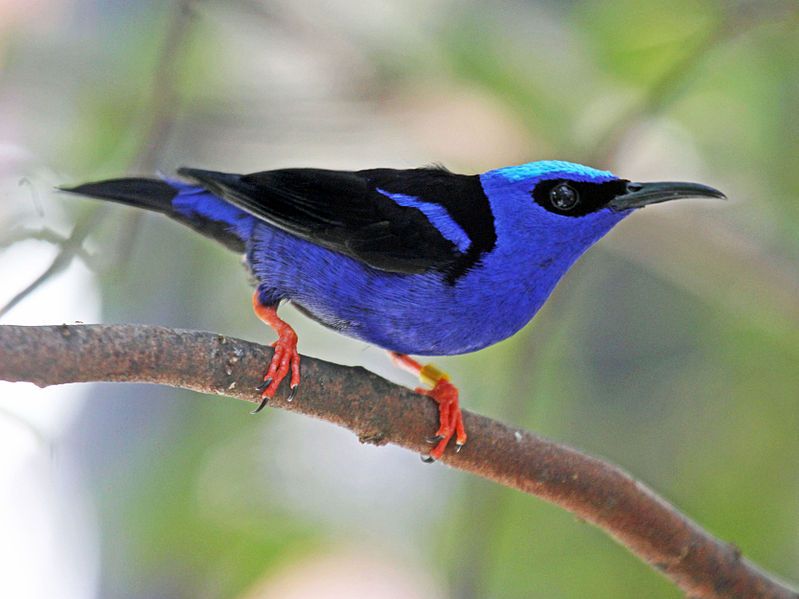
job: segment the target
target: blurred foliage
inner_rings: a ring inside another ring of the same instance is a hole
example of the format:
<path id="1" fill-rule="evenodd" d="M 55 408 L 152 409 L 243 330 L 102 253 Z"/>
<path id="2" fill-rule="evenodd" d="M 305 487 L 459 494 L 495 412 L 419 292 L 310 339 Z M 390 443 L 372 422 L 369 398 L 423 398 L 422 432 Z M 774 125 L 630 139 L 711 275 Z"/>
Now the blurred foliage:
<path id="1" fill-rule="evenodd" d="M 628 221 L 578 263 L 533 324 L 512 339 L 479 353 L 440 361 L 460 380 L 466 406 L 573 444 L 622 465 L 760 565 L 790 579 L 799 580 L 799 367 L 799 234 L 799 11 L 795 2 L 439 2 L 384 1 L 368 15 L 353 2 L 195 2 L 193 25 L 174 79 L 180 107 L 160 165 L 166 173 L 178 163 L 243 170 L 288 164 L 363 167 L 435 160 L 466 169 L 488 169 L 507 157 L 487 150 L 481 134 L 503 118 L 523 140 L 527 159 L 589 160 L 635 179 L 700 178 L 728 192 L 727 206 L 679 207 L 661 221 L 655 209 Z M 678 597 L 675 588 L 598 531 L 551 505 L 385 448 L 361 447 L 352 439 L 285 415 L 269 413 L 250 419 L 244 405 L 156 388 L 99 386 L 73 434 L 84 455 L 100 514 L 103 560 L 102 597 L 232 597 L 300 558 L 353 544 L 373 549 L 440 583 L 443 595 L 461 598 Z M 13 111 L 17 132 L 42 162 L 77 180 L 121 173 L 137 161 L 155 91 L 151 88 L 174 7 L 163 3 L 76 2 L 57 25 L 34 36 L 12 36 L 3 75 L 4 89 L 20 89 Z M 111 258 L 112 269 L 101 276 L 106 321 L 151 322 L 267 339 L 247 310 L 248 287 L 236 258 L 168 222 L 147 216 L 137 230 L 132 250 Z M 380 355 L 295 317 L 304 351 L 330 359 L 380 365 Z M 92 247 L 110 253 L 132 213 L 120 207 L 91 239 Z M 676 257 L 631 232 L 646 225 L 673 234 L 682 251 Z M 444 117 L 465 89 L 492 102 L 469 104 L 468 118 Z M 434 81 L 438 127 L 423 131 L 412 123 L 426 119 Z M 86 206 L 78 202 L 68 206 L 75 218 Z M 102 23 L 102 35 L 81 23 Z M 715 251 L 729 260 L 706 262 Z"/>

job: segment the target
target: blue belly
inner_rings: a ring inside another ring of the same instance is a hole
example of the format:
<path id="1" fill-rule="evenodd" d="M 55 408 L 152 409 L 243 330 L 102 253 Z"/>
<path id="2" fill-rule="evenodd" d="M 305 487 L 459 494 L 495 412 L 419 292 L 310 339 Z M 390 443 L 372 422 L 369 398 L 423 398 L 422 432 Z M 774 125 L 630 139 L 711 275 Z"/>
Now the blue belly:
<path id="1" fill-rule="evenodd" d="M 503 268 L 495 269 L 488 258 L 485 264 L 464 276 L 454 285 L 447 283 L 443 275 L 435 272 L 411 275 L 384 272 L 369 267 L 358 261 L 266 225 L 258 224 L 249 243 L 248 260 L 257 279 L 262 300 L 268 304 L 288 299 L 321 323 L 342 333 L 389 350 L 416 355 L 449 355 L 475 351 L 509 337 L 525 325 L 545 301 L 558 279 L 550 269 L 539 268 L 533 281 L 528 273 L 509 268 L 506 260 Z"/>

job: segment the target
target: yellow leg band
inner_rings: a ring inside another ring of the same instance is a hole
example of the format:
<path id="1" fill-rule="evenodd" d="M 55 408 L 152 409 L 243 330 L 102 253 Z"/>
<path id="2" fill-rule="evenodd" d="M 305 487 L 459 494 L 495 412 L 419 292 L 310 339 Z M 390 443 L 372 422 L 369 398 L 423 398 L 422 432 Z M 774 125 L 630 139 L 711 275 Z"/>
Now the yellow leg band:
<path id="1" fill-rule="evenodd" d="M 430 386 L 431 387 L 435 387 L 437 383 L 443 380 L 449 380 L 450 376 L 441 370 L 433 364 L 425 364 L 419 372 L 419 378 L 422 383 Z"/>

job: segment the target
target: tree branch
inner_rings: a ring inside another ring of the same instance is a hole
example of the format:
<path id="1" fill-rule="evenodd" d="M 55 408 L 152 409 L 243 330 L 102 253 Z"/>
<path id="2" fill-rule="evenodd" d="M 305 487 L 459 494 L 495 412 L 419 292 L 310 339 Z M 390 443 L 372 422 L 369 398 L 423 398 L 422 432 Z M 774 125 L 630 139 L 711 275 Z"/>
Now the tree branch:
<path id="1" fill-rule="evenodd" d="M 562 445 L 478 415 L 463 412 L 470 439 L 461 453 L 447 452 L 442 460 L 446 464 L 550 501 L 603 529 L 643 560 L 657 569 L 693 598 L 799 598 L 798 594 L 745 560 L 735 546 L 717 540 L 654 493 L 616 467 Z M 254 390 L 271 355 L 271 348 L 217 334 L 137 325 L 71 325 L 30 327 L 0 325 L 0 380 L 32 382 L 40 386 L 77 382 L 104 381 L 157 383 L 257 402 L 260 395 Z M 437 427 L 437 411 L 429 400 L 360 368 L 351 368 L 303 357 L 303 383 L 296 399 L 289 403 L 280 395 L 269 405 L 326 420 L 352 430 L 362 442 L 376 444 L 393 443 L 420 453 L 428 449 L 423 440 Z"/>

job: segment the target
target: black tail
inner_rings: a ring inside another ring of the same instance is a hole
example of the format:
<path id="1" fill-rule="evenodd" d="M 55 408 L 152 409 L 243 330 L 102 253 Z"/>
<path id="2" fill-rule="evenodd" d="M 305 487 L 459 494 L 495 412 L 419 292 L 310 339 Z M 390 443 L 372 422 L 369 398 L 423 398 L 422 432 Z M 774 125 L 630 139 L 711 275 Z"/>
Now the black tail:
<path id="1" fill-rule="evenodd" d="M 180 213 L 174 209 L 172 201 L 179 191 L 162 180 L 143 178 L 122 178 L 82 184 L 74 187 L 58 187 L 62 191 L 115 202 L 164 214 L 171 218 L 188 226 L 200 233 L 216 240 L 235 252 L 240 253 L 244 251 L 243 241 L 230 230 L 228 224 L 209 219 L 195 213 L 189 215 Z"/>
<path id="2" fill-rule="evenodd" d="M 59 187 L 63 191 L 108 200 L 169 215 L 173 213 L 172 200 L 177 194 L 177 190 L 164 181 L 144 178 L 123 178 L 82 184 L 74 187 Z"/>

